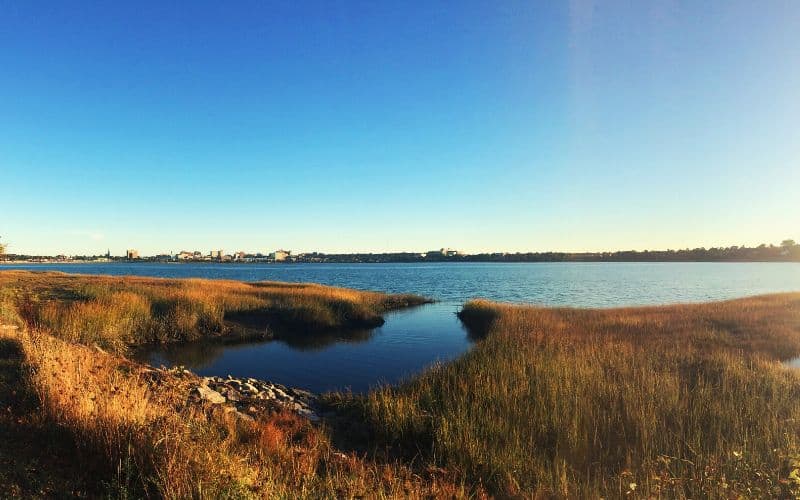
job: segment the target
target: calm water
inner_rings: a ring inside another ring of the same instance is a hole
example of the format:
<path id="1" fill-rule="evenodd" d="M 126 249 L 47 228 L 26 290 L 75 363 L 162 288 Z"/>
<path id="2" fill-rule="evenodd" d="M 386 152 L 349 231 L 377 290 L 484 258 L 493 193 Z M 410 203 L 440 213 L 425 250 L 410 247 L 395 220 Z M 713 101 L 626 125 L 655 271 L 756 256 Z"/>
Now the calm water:
<path id="1" fill-rule="evenodd" d="M 371 331 L 345 332 L 319 337 L 304 343 L 274 341 L 236 345 L 223 345 L 204 342 L 158 349 L 143 355 L 156 364 L 182 364 L 206 375 L 225 375 L 250 376 L 317 391 L 350 388 L 355 391 L 363 391 L 380 382 L 395 383 L 438 360 L 452 359 L 469 348 L 471 341 L 454 314 L 465 300 L 476 297 L 512 302 L 589 307 L 603 307 L 717 300 L 771 292 L 800 290 L 800 263 L 646 263 L 422 264 L 303 264 L 297 265 L 127 264 L 3 265 L 0 269 L 19 268 L 95 274 L 220 278 L 249 281 L 266 280 L 313 282 L 360 289 L 416 293 L 437 299 L 439 303 L 388 315 L 385 325 Z"/>

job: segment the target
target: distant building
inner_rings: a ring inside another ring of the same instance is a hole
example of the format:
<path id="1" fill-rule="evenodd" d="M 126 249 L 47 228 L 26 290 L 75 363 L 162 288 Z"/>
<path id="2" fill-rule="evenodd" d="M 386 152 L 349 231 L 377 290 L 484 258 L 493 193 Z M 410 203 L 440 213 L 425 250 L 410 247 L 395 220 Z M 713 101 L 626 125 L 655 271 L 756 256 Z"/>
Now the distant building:
<path id="1" fill-rule="evenodd" d="M 453 257 L 461 255 L 460 251 L 448 248 L 442 248 L 438 250 L 432 250 L 426 253 L 426 257 Z"/>
<path id="2" fill-rule="evenodd" d="M 128 249 L 126 252 L 126 258 L 129 260 L 133 260 L 138 259 L 140 258 L 138 250 L 132 249 Z"/>
<path id="3" fill-rule="evenodd" d="M 176 260 L 191 260 L 193 257 L 193 253 L 191 252 L 186 251 L 182 251 L 176 255 Z"/>
<path id="4" fill-rule="evenodd" d="M 270 258 L 277 262 L 284 261 L 288 259 L 291 255 L 291 251 L 283 250 L 275 250 L 277 251 L 270 253 Z"/>
<path id="5" fill-rule="evenodd" d="M 224 254 L 224 251 L 220 249 L 221 250 L 214 250 L 210 251 L 210 255 L 211 259 L 216 259 L 218 260 L 222 258 Z"/>

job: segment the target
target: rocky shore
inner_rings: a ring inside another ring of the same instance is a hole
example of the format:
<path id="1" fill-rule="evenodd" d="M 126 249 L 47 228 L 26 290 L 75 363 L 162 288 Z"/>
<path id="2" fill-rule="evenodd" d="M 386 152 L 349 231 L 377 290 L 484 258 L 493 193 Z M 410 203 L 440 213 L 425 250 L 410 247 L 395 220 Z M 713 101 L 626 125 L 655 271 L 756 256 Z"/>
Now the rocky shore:
<path id="1" fill-rule="evenodd" d="M 318 400 L 316 395 L 308 391 L 252 378 L 236 378 L 230 375 L 226 377 L 201 377 L 182 367 L 168 368 L 157 368 L 147 367 L 145 371 L 152 383 L 164 383 L 167 378 L 177 378 L 189 382 L 181 385 L 187 388 L 186 403 L 192 405 L 219 405 L 225 412 L 235 412 L 236 416 L 246 420 L 257 419 L 262 416 L 270 416 L 281 411 L 289 410 L 313 422 L 319 421 Z"/>

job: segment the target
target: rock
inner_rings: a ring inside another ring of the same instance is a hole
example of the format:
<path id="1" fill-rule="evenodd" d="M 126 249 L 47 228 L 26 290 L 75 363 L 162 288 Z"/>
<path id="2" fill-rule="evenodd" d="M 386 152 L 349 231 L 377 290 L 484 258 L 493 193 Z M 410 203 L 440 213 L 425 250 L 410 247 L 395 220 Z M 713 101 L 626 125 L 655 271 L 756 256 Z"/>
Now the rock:
<path id="1" fill-rule="evenodd" d="M 221 404 L 226 402 L 226 398 L 216 391 L 205 386 L 202 385 L 195 388 L 195 390 L 199 395 L 202 400 L 207 401 L 213 404 Z"/>
<path id="2" fill-rule="evenodd" d="M 306 399 L 306 400 L 310 400 L 314 399 L 314 395 L 311 392 L 300 389 L 292 389 L 291 390 L 295 396 Z"/>
<path id="3" fill-rule="evenodd" d="M 314 423 L 323 420 L 316 412 L 317 395 L 307 391 L 252 378 L 236 378 L 229 375 L 225 378 L 215 376 L 203 377 L 197 377 L 198 386 L 193 388 L 189 396 L 189 403 L 194 404 L 205 402 L 217 405 L 223 405 L 222 409 L 227 413 L 235 412 L 236 417 L 251 421 L 255 417 L 273 415 L 280 411 L 290 410 Z M 180 377 L 183 373 L 183 367 L 176 367 L 171 373 Z"/>

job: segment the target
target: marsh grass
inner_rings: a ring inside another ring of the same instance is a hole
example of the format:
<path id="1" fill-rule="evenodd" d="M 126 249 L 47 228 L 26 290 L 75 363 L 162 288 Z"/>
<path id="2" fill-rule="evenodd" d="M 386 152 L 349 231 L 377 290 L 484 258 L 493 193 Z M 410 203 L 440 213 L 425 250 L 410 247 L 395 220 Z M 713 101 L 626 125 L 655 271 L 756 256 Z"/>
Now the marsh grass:
<path id="1" fill-rule="evenodd" d="M 456 472 L 470 484 L 483 484 L 496 495 L 621 496 L 667 495 L 684 497 L 793 496 L 798 493 L 796 460 L 800 451 L 800 375 L 779 362 L 800 353 L 800 294 L 784 294 L 710 304 L 601 310 L 561 309 L 501 305 L 483 301 L 468 302 L 460 315 L 467 325 L 488 329 L 486 338 L 457 361 L 438 366 L 399 388 L 387 387 L 363 397 L 330 396 L 331 403 L 369 423 L 371 445 L 379 452 L 389 448 L 428 464 Z"/>
<path id="2" fill-rule="evenodd" d="M 186 405 L 186 393 L 196 381 L 174 377 L 155 384 L 148 382 L 146 369 L 123 358 L 89 347 L 63 341 L 42 332 L 14 334 L 25 355 L 26 382 L 41 399 L 40 417 L 71 436 L 77 447 L 77 460 L 95 471 L 97 481 L 105 495 L 112 497 L 197 498 L 347 498 L 368 496 L 379 498 L 464 497 L 468 490 L 437 470 L 422 476 L 403 463 L 370 461 L 353 453 L 344 454 L 331 445 L 328 431 L 288 411 L 252 422 L 240 419 L 216 406 L 198 407 Z"/>
<path id="3" fill-rule="evenodd" d="M 0 273 L 0 312 L 2 320 L 23 325 L 16 338 L 25 357 L 26 383 L 41 401 L 41 418 L 71 435 L 80 448 L 82 463 L 94 464 L 109 495 L 179 498 L 318 497 L 482 497 L 487 492 L 499 497 L 796 497 L 800 492 L 800 375 L 780 362 L 800 354 L 800 294 L 781 294 L 707 304 L 597 310 L 514 306 L 474 300 L 459 315 L 479 340 L 473 349 L 453 362 L 436 366 L 399 387 L 384 387 L 366 395 L 330 394 L 325 399 L 339 414 L 320 427 L 289 413 L 254 422 L 235 419 L 219 409 L 186 407 L 186 382 L 179 379 L 153 386 L 135 363 L 84 344 L 116 349 L 152 339 L 166 341 L 220 334 L 237 314 L 272 315 L 326 326 L 363 320 L 418 299 L 305 285 L 71 276 L 53 273 L 4 273 Z"/>
<path id="4" fill-rule="evenodd" d="M 383 323 L 382 314 L 393 309 L 424 303 L 426 299 L 412 295 L 395 295 L 343 289 L 312 284 L 292 284 L 267 282 L 253 283 L 219 280 L 179 280 L 133 277 L 88 276 L 20 271 L 2 271 L 0 275 L 0 313 L 25 322 L 29 327 L 46 330 L 65 340 L 87 344 L 95 344 L 121 353 L 128 346 L 148 343 L 192 340 L 204 337 L 228 334 L 242 330 L 239 320 L 264 332 L 272 323 L 291 324 L 298 333 L 310 333 L 328 329 L 373 327 Z"/>
<path id="5" fill-rule="evenodd" d="M 187 395 L 195 381 L 174 376 L 155 384 L 147 377 L 148 369 L 103 349 L 124 352 L 129 345 L 155 340 L 172 341 L 217 334 L 229 327 L 227 314 L 243 311 L 268 312 L 303 324 L 324 328 L 377 320 L 384 311 L 425 301 L 416 296 L 395 296 L 312 285 L 204 281 L 71 276 L 57 273 L 0 272 L 0 310 L 3 323 L 18 322 L 21 330 L 0 332 L 19 345 L 24 358 L 23 385 L 37 396 L 36 420 L 74 443 L 77 459 L 96 479 L 89 490 L 116 498 L 206 498 L 435 497 L 463 497 L 468 493 L 465 485 L 439 470 L 421 474 L 401 462 L 368 460 L 354 453 L 343 453 L 332 446 L 329 430 L 288 412 L 249 423 L 214 405 L 200 408 L 187 404 Z"/>

